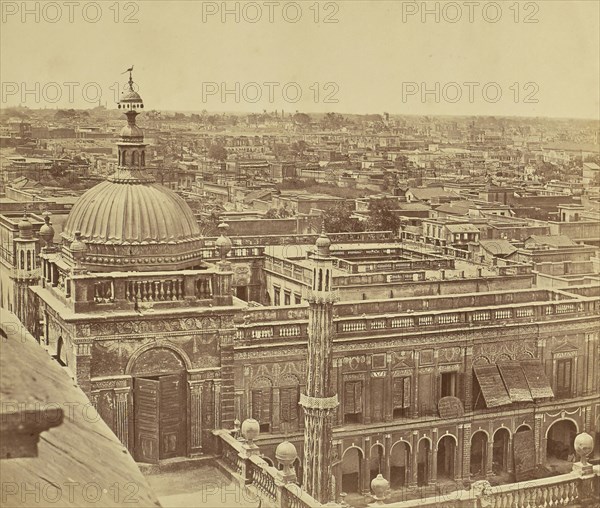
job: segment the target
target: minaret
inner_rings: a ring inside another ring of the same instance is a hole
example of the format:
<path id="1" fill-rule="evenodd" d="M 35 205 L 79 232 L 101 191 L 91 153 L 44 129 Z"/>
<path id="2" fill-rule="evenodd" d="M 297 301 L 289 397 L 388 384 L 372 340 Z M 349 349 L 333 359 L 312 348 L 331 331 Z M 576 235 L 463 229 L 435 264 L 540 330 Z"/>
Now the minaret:
<path id="1" fill-rule="evenodd" d="M 304 409 L 305 429 L 304 435 L 303 474 L 302 488 L 323 505 L 333 500 L 331 451 L 332 453 L 332 431 L 334 414 L 338 405 L 338 397 L 331 378 L 333 367 L 333 307 L 338 295 L 332 289 L 332 275 L 333 261 L 329 254 L 331 242 L 322 232 L 317 240 L 312 258 L 314 263 L 312 288 L 307 297 L 309 304 L 308 335 L 308 371 L 306 393 L 300 395 L 300 403 Z"/>
<path id="2" fill-rule="evenodd" d="M 15 267 L 13 272 L 14 286 L 14 308 L 19 319 L 23 324 L 27 323 L 28 299 L 27 295 L 28 287 L 36 283 L 39 273 L 37 266 L 37 252 L 36 248 L 37 240 L 33 235 L 33 226 L 25 212 L 22 219 L 18 224 L 19 233 L 19 237 L 14 239 L 15 249 Z"/>

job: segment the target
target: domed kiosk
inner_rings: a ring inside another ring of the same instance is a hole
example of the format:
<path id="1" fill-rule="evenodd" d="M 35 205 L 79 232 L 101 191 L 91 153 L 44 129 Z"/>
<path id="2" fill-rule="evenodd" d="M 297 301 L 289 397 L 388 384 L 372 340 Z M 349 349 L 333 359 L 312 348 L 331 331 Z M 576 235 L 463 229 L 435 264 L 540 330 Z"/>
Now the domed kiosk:
<path id="1" fill-rule="evenodd" d="M 119 108 L 125 109 L 128 123 L 121 131 L 118 147 L 118 166 L 116 172 L 103 182 L 86 192 L 75 204 L 67 219 L 63 232 L 63 251 L 67 250 L 79 232 L 81 241 L 87 245 L 87 251 L 81 259 L 82 266 L 92 270 L 114 270 L 119 266 L 140 271 L 189 268 L 197 265 L 201 261 L 198 254 L 203 244 L 199 227 L 192 211 L 185 201 L 173 191 L 155 182 L 153 177 L 146 170 L 146 146 L 142 130 L 136 124 L 137 111 L 143 108 L 143 100 L 133 87 L 134 83 L 130 75 L 128 86 L 119 103 Z"/>

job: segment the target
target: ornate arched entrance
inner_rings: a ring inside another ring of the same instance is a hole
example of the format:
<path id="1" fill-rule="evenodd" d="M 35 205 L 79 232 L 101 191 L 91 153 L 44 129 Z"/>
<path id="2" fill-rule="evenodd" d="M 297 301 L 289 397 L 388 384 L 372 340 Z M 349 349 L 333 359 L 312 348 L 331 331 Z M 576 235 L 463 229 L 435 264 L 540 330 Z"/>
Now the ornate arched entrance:
<path id="1" fill-rule="evenodd" d="M 362 450 L 356 447 L 349 447 L 344 453 L 342 459 L 342 491 L 349 493 L 360 493 L 361 489 L 362 470 L 361 465 L 363 457 Z"/>
<path id="2" fill-rule="evenodd" d="M 558 461 L 567 461 L 574 455 L 574 440 L 578 430 L 576 423 L 568 419 L 563 419 L 555 422 L 548 428 L 547 435 L 546 458 L 547 462 Z"/>
<path id="3" fill-rule="evenodd" d="M 453 479 L 454 475 L 454 467 L 456 448 L 456 444 L 454 436 L 450 435 L 446 435 L 441 438 L 438 443 L 437 464 L 437 478 Z"/>
<path id="4" fill-rule="evenodd" d="M 473 478 L 478 478 L 485 477 L 486 473 L 488 440 L 484 431 L 478 431 L 473 434 L 471 441 L 470 460 L 470 472 Z"/>
<path id="5" fill-rule="evenodd" d="M 398 488 L 408 484 L 408 472 L 410 460 L 410 449 L 408 443 L 403 441 L 398 441 L 392 447 L 390 455 L 390 486 L 393 488 Z"/>
<path id="6" fill-rule="evenodd" d="M 137 461 L 154 463 L 160 460 L 185 455 L 187 451 L 187 403 L 186 365 L 180 354 L 168 347 L 153 347 L 140 352 L 132 358 L 128 370 L 133 379 L 134 435 L 134 456 Z"/>
<path id="7" fill-rule="evenodd" d="M 510 431 L 505 428 L 500 428 L 493 434 L 493 455 L 492 459 L 493 463 L 493 472 L 496 474 L 500 474 L 508 472 L 512 469 L 510 466 L 511 457 L 510 442 Z"/>
<path id="8" fill-rule="evenodd" d="M 418 445 L 417 466 L 417 482 L 419 486 L 423 486 L 427 485 L 429 480 L 430 462 L 430 456 L 431 446 L 429 440 L 426 438 L 424 438 L 419 441 Z"/>
<path id="9" fill-rule="evenodd" d="M 378 474 L 383 473 L 384 467 L 384 448 L 382 444 L 376 444 L 371 447 L 370 468 L 370 476 L 369 481 L 373 480 Z"/>

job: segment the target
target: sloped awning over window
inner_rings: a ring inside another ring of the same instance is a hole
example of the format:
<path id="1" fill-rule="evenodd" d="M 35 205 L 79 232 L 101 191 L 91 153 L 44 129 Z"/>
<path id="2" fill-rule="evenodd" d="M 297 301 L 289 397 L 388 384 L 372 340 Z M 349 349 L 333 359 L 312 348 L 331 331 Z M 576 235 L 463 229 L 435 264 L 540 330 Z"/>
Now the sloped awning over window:
<path id="1" fill-rule="evenodd" d="M 511 404 L 511 400 L 506 390 L 498 369 L 496 365 L 485 365 L 483 366 L 475 366 L 474 369 L 475 375 L 479 384 L 483 398 L 487 407 L 496 407 Z"/>
<path id="2" fill-rule="evenodd" d="M 538 360 L 527 360 L 520 362 L 522 367 L 533 399 L 551 398 L 555 396 L 549 383 L 542 365 Z"/>
<path id="3" fill-rule="evenodd" d="M 512 402 L 532 402 L 533 400 L 526 378 L 524 371 L 519 362 L 505 362 L 497 364 L 501 376 L 510 398 Z"/>
<path id="4" fill-rule="evenodd" d="M 554 394 L 546 376 L 542 364 L 537 360 L 527 360 L 519 362 L 504 362 L 494 365 L 474 366 L 474 372 L 480 387 L 483 398 L 488 408 L 506 405 L 517 402 L 529 402 L 540 399 L 554 397 Z"/>

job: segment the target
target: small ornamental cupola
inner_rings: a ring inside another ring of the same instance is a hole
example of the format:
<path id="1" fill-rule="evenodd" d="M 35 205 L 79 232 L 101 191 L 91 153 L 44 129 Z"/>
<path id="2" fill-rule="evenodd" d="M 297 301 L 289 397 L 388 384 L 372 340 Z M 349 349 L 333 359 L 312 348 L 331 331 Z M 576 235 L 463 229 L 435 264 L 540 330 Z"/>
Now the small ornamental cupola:
<path id="1" fill-rule="evenodd" d="M 129 72 L 129 79 L 122 94 L 118 104 L 119 109 L 123 109 L 127 118 L 127 123 L 120 132 L 120 140 L 118 143 L 118 172 L 108 179 L 128 180 L 137 179 L 152 181 L 151 176 L 141 173 L 145 168 L 145 150 L 147 145 L 144 142 L 144 135 L 142 130 L 136 125 L 136 118 L 144 106 L 143 100 L 136 90 L 137 86 L 132 79 L 133 66 L 124 72 Z"/>
<path id="2" fill-rule="evenodd" d="M 45 223 L 41 226 L 39 234 L 40 238 L 44 241 L 44 247 L 47 249 L 51 247 L 53 243 L 55 232 L 50 220 L 50 212 L 44 212 L 43 214 Z"/>
<path id="3" fill-rule="evenodd" d="M 330 292 L 334 289 L 332 287 L 333 265 L 333 260 L 330 255 L 331 241 L 325 232 L 324 222 L 323 221 L 321 232 L 315 243 L 315 247 L 311 257 L 314 263 L 313 274 L 313 279 L 312 292 Z"/>
<path id="4" fill-rule="evenodd" d="M 29 220 L 27 212 L 25 211 L 23 216 L 18 224 L 19 234 L 19 238 L 28 240 L 33 238 L 33 225 Z"/>

